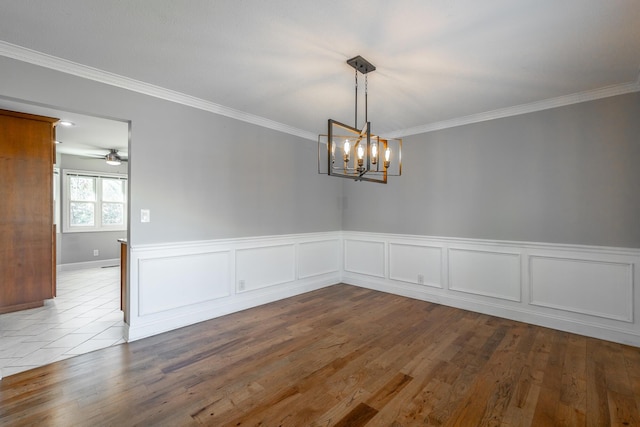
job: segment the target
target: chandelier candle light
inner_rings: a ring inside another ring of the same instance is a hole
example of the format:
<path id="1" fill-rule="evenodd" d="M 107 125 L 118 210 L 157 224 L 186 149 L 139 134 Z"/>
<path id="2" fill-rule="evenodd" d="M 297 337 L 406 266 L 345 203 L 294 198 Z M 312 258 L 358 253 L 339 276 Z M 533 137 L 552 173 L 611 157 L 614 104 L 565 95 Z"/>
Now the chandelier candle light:
<path id="1" fill-rule="evenodd" d="M 328 135 L 319 135 L 318 142 L 318 173 L 361 181 L 367 181 L 381 183 L 387 183 L 387 176 L 400 176 L 402 169 L 401 159 L 402 139 L 386 138 L 371 134 L 371 125 L 368 119 L 368 74 L 377 68 L 359 55 L 348 60 L 347 64 L 355 69 L 355 123 L 353 127 L 347 125 L 331 119 L 328 120 Z M 358 72 L 365 75 L 365 118 L 363 127 L 358 130 Z"/>

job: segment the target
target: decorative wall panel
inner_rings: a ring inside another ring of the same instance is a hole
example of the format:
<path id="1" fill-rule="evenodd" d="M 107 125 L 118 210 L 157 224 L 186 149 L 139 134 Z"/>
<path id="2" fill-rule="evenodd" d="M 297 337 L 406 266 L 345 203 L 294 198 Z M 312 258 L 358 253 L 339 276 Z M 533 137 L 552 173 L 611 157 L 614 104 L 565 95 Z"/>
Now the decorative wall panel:
<path id="1" fill-rule="evenodd" d="M 210 253 L 170 256 L 139 260 L 139 312 L 142 316 L 209 300 L 229 296 L 229 252 L 211 252 Z"/>
<path id="2" fill-rule="evenodd" d="M 474 250 L 449 248 L 449 269 L 450 289 L 463 292 L 514 301 L 521 301 L 521 285 L 520 254 L 496 252 L 485 250 Z"/>
<path id="3" fill-rule="evenodd" d="M 238 291 L 254 290 L 270 286 L 291 282 L 295 280 L 295 248 L 293 244 L 271 246 L 237 250 L 236 255 L 236 283 Z"/>
<path id="4" fill-rule="evenodd" d="M 438 247 L 433 247 L 407 244 L 389 243 L 389 279 L 441 288 L 442 286 L 442 249 Z"/>
<path id="5" fill-rule="evenodd" d="M 633 268 L 632 264 L 595 261 L 584 259 L 556 258 L 550 257 L 532 256 L 530 260 L 531 294 L 531 304 L 629 322 L 633 321 Z"/>
<path id="6" fill-rule="evenodd" d="M 383 278 L 385 277 L 385 267 L 384 259 L 385 249 L 384 242 L 376 241 L 346 239 L 344 242 L 344 266 L 345 271 Z"/>
<path id="7" fill-rule="evenodd" d="M 298 279 L 306 278 L 329 273 L 337 273 L 340 269 L 340 239 L 328 240 L 301 243 L 299 246 L 298 259 Z"/>

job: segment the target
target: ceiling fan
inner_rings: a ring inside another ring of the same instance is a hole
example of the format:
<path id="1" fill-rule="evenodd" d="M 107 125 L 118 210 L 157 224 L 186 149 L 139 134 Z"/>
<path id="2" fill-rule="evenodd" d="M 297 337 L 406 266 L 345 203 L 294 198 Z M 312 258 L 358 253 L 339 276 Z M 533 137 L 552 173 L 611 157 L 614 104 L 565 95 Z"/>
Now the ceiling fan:
<path id="1" fill-rule="evenodd" d="M 109 151 L 106 155 L 100 154 L 90 154 L 80 155 L 79 157 L 90 159 L 101 159 L 105 160 L 107 164 L 115 166 L 119 165 L 123 162 L 127 162 L 128 159 L 119 154 L 119 150 L 115 149 L 109 149 Z"/>
<path id="2" fill-rule="evenodd" d="M 121 164 L 123 162 L 127 162 L 128 160 L 123 158 L 118 154 L 118 150 L 116 149 L 110 149 L 110 152 L 104 157 L 106 161 L 107 164 L 116 166 Z"/>

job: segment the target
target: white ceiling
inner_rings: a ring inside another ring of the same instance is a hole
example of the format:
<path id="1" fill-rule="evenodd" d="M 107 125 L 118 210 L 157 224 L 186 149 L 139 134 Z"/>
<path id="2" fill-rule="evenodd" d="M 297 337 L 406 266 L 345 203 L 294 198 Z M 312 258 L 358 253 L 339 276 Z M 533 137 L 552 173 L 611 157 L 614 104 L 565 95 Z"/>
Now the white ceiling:
<path id="1" fill-rule="evenodd" d="M 369 77 L 369 117 L 374 132 L 383 135 L 404 135 L 427 126 L 467 116 L 618 86 L 640 88 L 640 1 L 636 0 L 274 0 L 188 0 L 107 1 L 102 0 L 33 0 L 3 2 L 0 17 L 0 40 L 80 64 L 172 90 L 314 134 L 325 132 L 328 117 L 353 125 L 354 93 L 354 71 L 344 61 L 359 54 L 378 67 Z"/>
<path id="2" fill-rule="evenodd" d="M 116 149 L 122 158 L 126 158 L 128 154 L 129 128 L 128 123 L 114 120 L 65 111 L 55 108 L 31 104 L 0 97 L 0 109 L 22 112 L 44 116 L 57 118 L 61 120 L 69 121 L 74 124 L 72 127 L 56 126 L 56 139 L 59 143 L 56 147 L 56 151 L 62 154 L 100 158 L 104 158 L 111 149 Z"/>

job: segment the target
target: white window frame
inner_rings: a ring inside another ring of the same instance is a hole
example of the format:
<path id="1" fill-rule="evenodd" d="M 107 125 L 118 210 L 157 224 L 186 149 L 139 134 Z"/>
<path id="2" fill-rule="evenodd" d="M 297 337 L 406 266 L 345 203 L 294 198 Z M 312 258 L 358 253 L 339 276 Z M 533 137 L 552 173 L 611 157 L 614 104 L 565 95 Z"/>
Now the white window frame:
<path id="1" fill-rule="evenodd" d="M 53 191 L 54 211 L 54 215 L 53 222 L 56 227 L 56 233 L 61 233 L 61 224 L 60 220 L 61 216 L 61 203 L 60 199 L 61 191 L 60 192 L 61 177 L 60 168 L 54 166 L 53 171 Z"/>
<path id="2" fill-rule="evenodd" d="M 120 231 L 126 231 L 128 226 L 128 178 L 126 174 L 121 174 L 101 172 L 67 169 L 63 169 L 62 213 L 63 221 L 63 233 L 91 232 Z M 76 176 L 92 178 L 96 179 L 96 196 L 94 216 L 94 226 L 73 226 L 71 225 L 70 192 L 70 177 Z M 119 179 L 125 181 L 124 190 L 124 225 L 102 225 L 102 178 L 113 179 Z"/>

